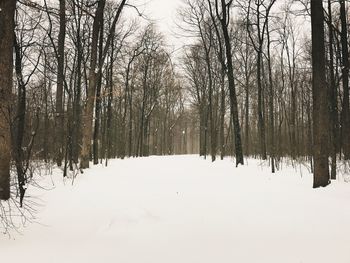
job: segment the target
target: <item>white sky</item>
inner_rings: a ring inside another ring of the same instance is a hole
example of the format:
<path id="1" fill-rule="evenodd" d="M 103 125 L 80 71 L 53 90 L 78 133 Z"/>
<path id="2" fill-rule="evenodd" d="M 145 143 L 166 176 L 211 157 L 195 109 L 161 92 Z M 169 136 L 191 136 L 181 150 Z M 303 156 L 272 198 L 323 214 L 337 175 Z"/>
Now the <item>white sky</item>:
<path id="1" fill-rule="evenodd" d="M 184 43 L 184 39 L 176 35 L 176 31 L 178 31 L 176 24 L 176 19 L 177 9 L 181 6 L 182 0 L 137 0 L 144 5 L 139 10 L 143 10 L 145 15 L 154 21 L 161 33 L 162 32 L 166 39 L 166 43 L 170 46 L 170 50 L 177 49 L 181 48 Z"/>
<path id="2" fill-rule="evenodd" d="M 130 3 L 137 5 L 140 11 L 148 18 L 156 24 L 159 30 L 165 37 L 166 43 L 169 47 L 169 51 L 174 51 L 174 56 L 176 57 L 181 54 L 183 46 L 192 42 L 194 39 L 186 38 L 177 26 L 177 22 L 180 20 L 177 17 L 177 11 L 180 7 L 184 5 L 184 0 L 130 0 Z M 305 29 L 300 31 L 309 33 L 310 27 L 310 21 L 305 22 L 303 16 L 298 18 L 294 18 L 297 24 Z M 286 2 L 285 0 L 278 0 L 274 6 L 274 10 L 278 10 L 282 4 Z M 140 23 L 145 24 L 150 22 L 142 18 Z M 133 12 L 135 15 L 135 11 L 130 9 L 126 12 Z"/>

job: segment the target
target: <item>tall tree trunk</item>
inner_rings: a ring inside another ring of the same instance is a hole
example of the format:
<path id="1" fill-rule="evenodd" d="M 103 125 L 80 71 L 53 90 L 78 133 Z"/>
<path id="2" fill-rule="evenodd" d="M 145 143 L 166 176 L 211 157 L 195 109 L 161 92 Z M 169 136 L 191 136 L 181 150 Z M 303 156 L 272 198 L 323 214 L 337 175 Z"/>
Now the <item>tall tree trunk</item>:
<path id="1" fill-rule="evenodd" d="M 23 147 L 23 142 L 25 127 L 26 105 L 26 85 L 25 85 L 22 73 L 22 54 L 21 48 L 18 43 L 15 36 L 14 42 L 15 56 L 15 68 L 18 85 L 17 109 L 15 121 L 12 133 L 12 145 L 13 149 L 12 154 L 14 160 L 15 160 L 18 182 L 18 186 L 20 197 L 20 206 L 22 207 L 24 197 L 26 189 L 25 185 L 26 183 L 25 169 L 23 165 L 24 159 Z"/>
<path id="2" fill-rule="evenodd" d="M 225 99 L 226 95 L 225 88 L 225 77 L 224 72 L 222 72 L 221 81 L 221 88 L 220 97 L 221 95 L 220 106 L 220 148 L 221 160 L 223 160 L 225 155 L 225 118 L 226 106 Z"/>
<path id="3" fill-rule="evenodd" d="M 82 12 L 79 6 L 79 1 L 77 2 L 78 10 L 78 14 L 74 13 L 77 17 L 76 26 L 77 26 L 76 39 L 76 46 L 77 60 L 75 74 L 76 72 L 76 79 L 74 84 L 75 86 L 74 94 L 73 109 L 73 117 L 72 138 L 72 150 L 73 160 L 76 165 L 78 162 L 80 150 L 79 140 L 81 132 L 81 108 L 82 78 L 82 74 L 83 52 L 82 42 L 81 29 L 81 22 Z M 72 10 L 75 11 L 75 8 Z"/>
<path id="4" fill-rule="evenodd" d="M 329 54 L 330 58 L 329 62 L 330 80 L 329 92 L 330 96 L 329 95 L 330 103 L 330 122 L 331 144 L 331 157 L 332 161 L 331 166 L 331 179 L 336 179 L 337 153 L 337 138 L 338 122 L 337 99 L 337 90 L 335 82 L 334 64 L 334 60 L 333 41 L 334 41 L 333 32 L 332 13 L 331 0 L 328 0 L 329 25 Z"/>
<path id="5" fill-rule="evenodd" d="M 209 105 L 208 106 L 208 110 L 210 126 L 210 146 L 212 162 L 216 161 L 216 129 L 214 121 L 213 106 L 213 86 L 212 73 L 209 50 L 206 53 L 206 61 L 208 72 L 208 80 L 209 90 L 208 101 Z"/>
<path id="6" fill-rule="evenodd" d="M 345 0 L 340 0 L 340 12 L 341 26 L 342 28 L 341 33 L 342 55 L 342 78 L 343 88 L 342 123 L 342 138 L 344 154 L 344 159 L 349 161 L 350 157 L 350 119 L 349 96 L 349 57 L 347 33 L 347 20 L 346 15 Z"/>
<path id="7" fill-rule="evenodd" d="M 239 121 L 237 100 L 235 86 L 235 82 L 233 72 L 233 65 L 231 49 L 231 43 L 228 31 L 228 26 L 230 21 L 228 20 L 229 16 L 230 9 L 230 5 L 232 1 L 226 4 L 225 0 L 221 0 L 222 14 L 222 18 L 220 18 L 221 25 L 223 33 L 226 51 L 227 67 L 227 71 L 229 86 L 230 110 L 231 108 L 232 121 L 234 132 L 235 153 L 236 157 L 236 167 L 240 164 L 244 165 L 243 152 L 241 138 L 240 124 Z M 217 3 L 218 0 L 216 0 L 216 6 L 218 6 Z M 218 9 L 217 11 L 218 15 L 219 13 Z"/>
<path id="8" fill-rule="evenodd" d="M 261 69 L 262 67 L 262 51 L 260 46 L 259 49 L 257 56 L 257 72 L 258 92 L 258 128 L 260 147 L 260 153 L 263 160 L 267 160 L 266 148 L 265 125 L 263 111 L 263 98 Z"/>
<path id="9" fill-rule="evenodd" d="M 101 73 L 101 69 L 100 65 L 102 65 L 105 58 L 110 45 L 114 37 L 116 25 L 126 2 L 126 0 L 122 0 L 118 8 L 110 29 L 103 51 L 102 56 L 101 62 L 97 64 L 98 50 L 98 46 L 99 34 L 103 27 L 103 17 L 106 0 L 99 0 L 97 8 L 95 14 L 93 25 L 91 48 L 91 55 L 89 77 L 89 81 L 87 95 L 87 100 L 84 112 L 83 121 L 83 129 L 82 144 L 81 161 L 80 166 L 82 170 L 89 167 L 90 154 L 91 146 L 91 140 L 93 136 L 93 115 L 98 77 Z"/>
<path id="10" fill-rule="evenodd" d="M 112 126 L 112 111 L 113 91 L 113 72 L 114 52 L 114 45 L 113 40 L 111 46 L 112 48 L 111 53 L 109 74 L 108 77 L 108 82 L 107 80 L 108 86 L 107 109 L 107 115 L 106 134 L 107 152 L 105 157 L 106 159 L 106 166 L 107 164 L 107 160 L 112 157 L 111 153 L 112 151 L 111 142 L 112 130 L 111 132 Z"/>
<path id="11" fill-rule="evenodd" d="M 129 118 L 128 135 L 128 157 L 130 157 L 134 155 L 133 150 L 133 140 L 132 136 L 133 132 L 133 114 L 132 110 L 133 106 L 133 86 L 131 85 L 129 94 L 128 98 L 129 110 Z"/>
<path id="12" fill-rule="evenodd" d="M 125 86 L 124 105 L 124 110 L 122 120 L 122 146 L 121 153 L 123 158 L 124 158 L 126 154 L 127 142 L 126 140 L 127 136 L 127 119 L 128 107 L 130 110 L 128 103 L 131 101 L 129 100 L 130 94 L 130 76 L 132 63 L 136 56 L 134 55 L 128 63 L 125 74 L 126 74 L 125 81 Z M 130 120 L 129 120 L 130 122 L 132 121 Z M 130 158 L 130 153 L 129 156 Z"/>
<path id="13" fill-rule="evenodd" d="M 85 104 L 83 119 L 82 149 L 81 154 L 81 160 L 80 165 L 81 169 L 89 168 L 90 155 L 91 147 L 91 141 L 93 133 L 93 113 L 95 102 L 95 98 L 96 92 L 98 67 L 97 66 L 98 45 L 99 33 L 102 27 L 103 15 L 105 4 L 105 0 L 100 0 L 97 7 L 93 24 L 92 38 L 91 47 L 91 55 L 89 77 L 88 89 L 86 105 Z"/>
<path id="14" fill-rule="evenodd" d="M 248 64 L 247 66 L 248 60 L 248 47 L 246 46 L 246 49 L 245 56 L 246 54 L 245 61 L 246 68 L 245 73 L 245 91 L 244 89 L 245 95 L 245 117 L 244 136 L 244 144 L 246 157 L 250 155 L 250 147 L 249 142 L 250 144 L 249 135 L 249 126 L 250 128 L 249 121 L 249 105 L 250 99 L 249 101 L 250 96 L 249 91 L 250 80 L 248 70 Z M 249 45 L 248 44 L 247 39 L 246 41 L 246 45 Z"/>
<path id="15" fill-rule="evenodd" d="M 44 126 L 43 145 L 42 144 L 43 152 L 43 158 L 45 163 L 48 163 L 49 159 L 48 154 L 48 140 L 49 120 L 49 95 L 50 87 L 50 81 L 48 81 L 45 77 L 44 80 Z M 47 57 L 45 54 L 44 63 L 44 74 L 46 77 L 47 67 Z"/>
<path id="16" fill-rule="evenodd" d="M 329 182 L 329 175 L 328 152 L 327 142 L 328 138 L 328 106 L 325 64 L 325 54 L 324 31 L 324 15 L 323 11 L 322 0 L 312 0 L 311 5 L 312 40 L 312 64 L 313 80 L 312 84 L 313 104 L 313 131 L 314 147 L 313 151 L 314 157 L 314 181 L 313 188 L 328 186 Z"/>
<path id="17" fill-rule="evenodd" d="M 15 24 L 14 21 L 14 16 L 16 5 L 16 0 L 2 0 L 0 3 L 0 67 L 0 200 L 6 200 L 10 198 L 10 171 L 11 149 L 11 144 L 10 114 L 10 108 L 9 110 L 11 99 L 13 82 L 12 78 L 13 74 L 13 55 L 14 33 Z"/>
<path id="18" fill-rule="evenodd" d="M 274 116 L 274 92 L 272 75 L 271 56 L 270 47 L 271 45 L 269 28 L 268 25 L 269 25 L 268 20 L 266 25 L 267 39 L 267 43 L 268 61 L 269 85 L 269 116 L 270 142 L 270 149 L 271 169 L 272 173 L 275 173 L 275 137 Z"/>
<path id="19" fill-rule="evenodd" d="M 57 133 L 55 138 L 56 142 L 56 162 L 58 166 L 62 165 L 63 152 L 64 140 L 64 112 L 63 101 L 64 79 L 64 50 L 66 30 L 66 19 L 65 14 L 66 10 L 66 4 L 65 0 L 59 0 L 59 10 L 60 22 L 58 40 L 58 48 L 57 59 L 58 63 L 57 70 L 57 79 L 56 102 L 56 131 Z"/>
<path id="20" fill-rule="evenodd" d="M 100 29 L 99 50 L 99 66 L 97 77 L 96 101 L 95 112 L 95 118 L 93 138 L 93 161 L 94 165 L 98 165 L 99 153 L 100 126 L 101 120 L 101 104 L 102 100 L 101 96 L 102 82 L 102 69 L 103 41 L 103 18 L 102 21 L 102 25 Z"/>

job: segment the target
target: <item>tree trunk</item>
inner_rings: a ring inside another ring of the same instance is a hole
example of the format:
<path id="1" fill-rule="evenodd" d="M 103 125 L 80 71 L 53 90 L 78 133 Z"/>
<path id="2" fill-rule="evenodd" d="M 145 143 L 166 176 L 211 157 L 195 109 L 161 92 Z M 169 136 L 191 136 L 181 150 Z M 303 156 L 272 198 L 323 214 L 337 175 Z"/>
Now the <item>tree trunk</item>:
<path id="1" fill-rule="evenodd" d="M 0 200 L 8 200 L 10 197 L 10 162 L 11 158 L 10 123 L 10 106 L 12 91 L 13 82 L 12 78 L 13 74 L 13 54 L 14 32 L 15 23 L 14 22 L 14 16 L 16 5 L 16 0 L 2 0 L 0 3 L 0 67 Z"/>
<path id="2" fill-rule="evenodd" d="M 334 65 L 334 61 L 333 40 L 334 42 L 333 32 L 332 15 L 331 0 L 328 0 L 329 25 L 329 54 L 330 58 L 329 62 L 330 78 L 329 94 L 330 94 L 329 98 L 330 102 L 329 104 L 330 108 L 330 122 L 331 144 L 331 157 L 332 161 L 331 166 L 331 179 L 336 179 L 337 153 L 337 138 L 338 122 L 337 99 L 337 91 L 335 81 Z"/>
<path id="3" fill-rule="evenodd" d="M 263 160 L 267 160 L 266 148 L 265 129 L 265 125 L 263 113 L 263 98 L 261 70 L 262 64 L 262 54 L 261 47 L 259 47 L 259 49 L 257 57 L 257 72 L 258 92 L 258 128 L 260 147 L 260 153 Z"/>
<path id="4" fill-rule="evenodd" d="M 222 73 L 221 80 L 221 94 L 220 116 L 220 146 L 221 160 L 223 160 L 225 155 L 225 113 L 226 109 L 225 100 L 226 95 L 225 88 L 225 77 L 224 73 Z"/>
<path id="5" fill-rule="evenodd" d="M 107 160 L 112 157 L 111 152 L 111 141 L 112 131 L 111 133 L 112 125 L 112 111 L 113 91 L 113 74 L 114 48 L 114 44 L 112 40 L 112 46 L 111 44 L 112 49 L 110 61 L 110 66 L 107 85 L 108 87 L 107 108 L 107 115 L 106 134 L 107 152 L 105 157 L 106 159 L 106 166 L 107 164 Z"/>
<path id="6" fill-rule="evenodd" d="M 87 99 L 84 111 L 83 120 L 82 148 L 81 155 L 81 161 L 80 165 L 81 169 L 89 168 L 90 155 L 91 145 L 91 141 L 93 133 L 93 112 L 94 108 L 96 91 L 98 67 L 97 66 L 97 61 L 98 45 L 99 33 L 102 27 L 103 15 L 105 4 L 105 0 L 100 0 L 97 7 L 93 24 L 92 38 L 91 47 L 91 56 L 88 88 Z"/>
<path id="7" fill-rule="evenodd" d="M 325 64 L 325 54 L 324 31 L 324 15 L 323 11 L 322 0 L 312 0 L 311 5 L 312 40 L 312 66 L 313 80 L 312 84 L 313 104 L 313 131 L 314 147 L 313 151 L 314 157 L 314 181 L 313 188 L 328 186 L 329 182 L 329 175 L 328 152 L 327 142 L 328 138 L 328 113 L 327 92 Z"/>
<path id="8" fill-rule="evenodd" d="M 227 67 L 227 71 L 229 86 L 230 110 L 231 108 L 232 121 L 234 132 L 235 153 L 236 157 L 236 167 L 240 164 L 244 165 L 243 153 L 241 139 L 240 122 L 239 124 L 238 109 L 237 100 L 235 86 L 235 82 L 233 72 L 233 65 L 231 49 L 231 43 L 228 31 L 228 25 L 230 21 L 228 21 L 230 5 L 226 5 L 225 0 L 221 0 L 222 12 L 222 17 L 220 20 L 223 33 L 226 50 Z"/>
<path id="9" fill-rule="evenodd" d="M 101 96 L 102 82 L 102 69 L 103 41 L 103 18 L 102 20 L 102 24 L 100 29 L 99 50 L 99 66 L 97 77 L 96 96 L 95 117 L 95 121 L 93 137 L 93 161 L 94 165 L 98 165 L 99 153 L 99 143 L 100 135 L 99 137 L 100 132 L 101 114 L 101 104 L 102 100 Z"/>
<path id="10" fill-rule="evenodd" d="M 347 28 L 347 24 L 345 4 L 345 0 L 340 0 L 340 12 L 341 26 L 342 28 L 341 33 L 342 55 L 342 78 L 343 88 L 342 123 L 342 142 L 344 153 L 344 159 L 349 161 L 350 157 L 350 119 L 349 96 L 349 53 L 348 49 Z"/>
<path id="11" fill-rule="evenodd" d="M 271 42 L 270 39 L 270 34 L 268 26 L 268 20 L 266 25 L 267 37 L 267 42 L 268 48 L 267 46 L 268 57 L 268 61 L 269 85 L 269 113 L 270 119 L 269 117 L 270 141 L 270 149 L 271 169 L 272 173 L 275 173 L 275 137 L 274 116 L 274 92 L 272 74 L 271 58 L 270 51 Z"/>
<path id="12" fill-rule="evenodd" d="M 58 55 L 57 59 L 58 63 L 57 70 L 57 79 L 56 102 L 56 132 L 57 132 L 55 140 L 56 140 L 56 162 L 58 166 L 62 165 L 63 154 L 64 138 L 64 112 L 63 101 L 64 79 L 64 50 L 66 30 L 66 19 L 65 14 L 66 4 L 65 0 L 59 0 L 59 10 L 60 22 L 58 40 L 58 51 L 57 55 Z"/>
<path id="13" fill-rule="evenodd" d="M 75 50 L 77 58 L 76 66 L 75 71 L 76 77 L 75 75 L 74 89 L 73 112 L 72 138 L 72 155 L 73 161 L 76 165 L 78 163 L 80 150 L 80 143 L 79 145 L 81 130 L 81 104 L 82 82 L 82 74 L 83 52 L 81 30 L 81 24 L 82 14 L 81 8 L 78 0 L 77 4 L 78 12 L 75 11 L 75 8 L 73 8 L 73 15 L 77 16 L 76 23 L 77 30 L 76 31 L 76 41 L 75 45 L 76 49 Z"/>
<path id="14" fill-rule="evenodd" d="M 23 147 L 23 142 L 25 127 L 26 105 L 26 86 L 23 79 L 22 70 L 22 62 L 21 49 L 15 36 L 14 42 L 15 56 L 15 69 L 18 85 L 17 109 L 15 121 L 12 133 L 12 145 L 13 149 L 12 154 L 14 160 L 15 160 L 20 198 L 20 206 L 22 207 L 24 197 L 26 189 L 25 186 L 26 182 L 25 169 L 23 165 L 24 159 Z"/>

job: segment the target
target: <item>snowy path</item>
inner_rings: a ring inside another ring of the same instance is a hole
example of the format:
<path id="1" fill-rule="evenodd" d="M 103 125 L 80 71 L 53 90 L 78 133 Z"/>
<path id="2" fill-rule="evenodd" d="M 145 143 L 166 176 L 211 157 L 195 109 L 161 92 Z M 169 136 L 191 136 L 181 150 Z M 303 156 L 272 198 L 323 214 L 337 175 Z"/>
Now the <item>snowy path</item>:
<path id="1" fill-rule="evenodd" d="M 45 202 L 38 217 L 45 226 L 34 224 L 25 229 L 22 236 L 16 236 L 14 240 L 0 235 L 0 262 L 71 263 L 214 263 L 309 263 L 350 263 L 350 184 L 336 183 L 325 189 L 313 190 L 311 176 L 304 169 L 302 177 L 299 170 L 286 169 L 274 176 L 269 173 L 269 169 L 260 167 L 257 161 L 250 160 L 249 165 L 236 169 L 230 160 L 220 161 L 213 164 L 194 156 L 156 157 L 112 161 L 108 168 L 96 167 L 79 176 L 73 187 L 68 183 L 63 187 L 61 179 L 56 179 L 56 188 L 50 192 L 35 190 Z"/>

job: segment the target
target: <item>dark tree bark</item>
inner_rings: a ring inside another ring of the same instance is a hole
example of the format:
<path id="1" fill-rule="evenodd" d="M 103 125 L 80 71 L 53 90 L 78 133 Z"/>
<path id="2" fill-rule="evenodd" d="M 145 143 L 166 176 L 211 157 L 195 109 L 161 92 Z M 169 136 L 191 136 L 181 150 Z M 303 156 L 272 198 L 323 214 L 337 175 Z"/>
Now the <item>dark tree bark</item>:
<path id="1" fill-rule="evenodd" d="M 290 110 L 290 141 L 291 155 L 294 160 L 296 159 L 297 153 L 297 127 L 296 123 L 297 119 L 297 97 L 295 74 L 295 47 L 294 36 L 292 36 L 293 41 L 291 55 L 290 53 L 290 49 L 288 44 L 288 40 L 285 41 L 285 45 L 287 57 L 288 64 L 289 78 L 289 83 L 291 95 Z"/>
<path id="2" fill-rule="evenodd" d="M 99 143 L 100 135 L 99 137 L 100 132 L 101 114 L 101 106 L 102 100 L 101 96 L 102 82 L 102 69 L 103 41 L 103 23 L 104 19 L 102 19 L 102 25 L 100 30 L 99 49 L 99 67 L 96 94 L 96 95 L 95 118 L 93 138 L 93 161 L 94 165 L 98 165 L 99 155 Z"/>
<path id="3" fill-rule="evenodd" d="M 128 96 L 129 112 L 129 117 L 128 134 L 128 157 L 134 156 L 133 155 L 133 140 L 132 136 L 133 132 L 133 120 L 134 118 L 132 109 L 133 105 L 133 84 L 132 86 L 131 84 L 130 89 Z"/>
<path id="4" fill-rule="evenodd" d="M 57 79 L 56 102 L 56 132 L 57 132 L 55 140 L 56 140 L 56 162 L 58 166 L 62 165 L 63 154 L 64 138 L 64 111 L 63 102 L 64 80 L 64 63 L 65 51 L 64 44 L 65 46 L 66 24 L 66 18 L 65 14 L 66 10 L 66 4 L 65 0 L 59 0 L 59 12 L 60 22 L 58 40 L 58 46 L 57 51 L 58 49 L 57 58 L 58 63 L 57 70 Z"/>
<path id="5" fill-rule="evenodd" d="M 250 82 L 250 72 L 248 72 L 248 61 L 249 59 L 248 36 L 246 32 L 245 43 L 246 47 L 245 48 L 245 56 L 244 60 L 245 68 L 245 91 L 244 89 L 245 97 L 245 101 L 244 99 L 245 105 L 245 116 L 244 137 L 244 145 L 245 155 L 248 156 L 250 155 L 250 132 L 249 134 L 250 128 L 249 121 L 250 97 L 250 86 L 249 88 Z"/>
<path id="6" fill-rule="evenodd" d="M 275 123 L 274 117 L 275 113 L 274 112 L 274 91 L 272 75 L 271 54 L 270 55 L 271 44 L 269 28 L 269 23 L 268 20 L 266 25 L 267 37 L 267 53 L 268 61 L 269 85 L 268 83 L 269 89 L 269 121 L 270 143 L 270 152 L 271 168 L 271 172 L 275 174 L 275 128 L 274 121 Z"/>
<path id="7" fill-rule="evenodd" d="M 341 34 L 342 58 L 342 74 L 343 92 L 342 115 L 342 141 L 345 161 L 350 159 L 350 119 L 349 96 L 349 61 L 348 40 L 346 11 L 345 4 L 345 0 L 340 0 L 340 9 L 341 29 L 342 27 Z"/>
<path id="8" fill-rule="evenodd" d="M 226 60 L 223 43 L 222 42 L 222 38 L 217 23 L 210 0 L 208 0 L 209 10 L 212 22 L 213 23 L 217 39 L 218 44 L 217 53 L 221 66 L 220 82 L 221 86 L 220 95 L 220 133 L 219 135 L 220 139 L 219 144 L 220 142 L 220 154 L 221 160 L 223 160 L 225 155 L 225 118 L 226 106 L 225 99 L 226 95 L 225 88 L 225 79 L 227 68 L 225 61 Z"/>
<path id="9" fill-rule="evenodd" d="M 337 99 L 337 90 L 335 81 L 334 64 L 334 52 L 333 48 L 334 40 L 334 36 L 332 18 L 332 11 L 331 0 L 328 0 L 328 6 L 329 24 L 328 28 L 329 32 L 329 62 L 330 80 L 329 91 L 330 97 L 329 95 L 330 102 L 329 107 L 330 105 L 330 121 L 331 143 L 331 156 L 332 160 L 331 167 L 331 179 L 336 179 L 337 154 L 337 138 L 338 122 Z"/>
<path id="10" fill-rule="evenodd" d="M 97 65 L 98 49 L 98 45 L 99 33 L 102 27 L 103 15 L 105 4 L 105 0 L 100 0 L 97 7 L 93 24 L 92 38 L 91 47 L 91 56 L 89 76 L 89 82 L 88 87 L 87 100 L 84 111 L 83 120 L 83 136 L 80 167 L 82 169 L 89 168 L 91 141 L 93 133 L 93 112 L 95 103 L 95 99 L 97 83 L 97 77 L 98 69 Z"/>
<path id="11" fill-rule="evenodd" d="M 11 149 L 10 109 L 10 105 L 12 92 L 13 81 L 12 79 L 13 73 L 13 57 L 14 31 L 15 25 L 14 20 L 14 16 L 16 5 L 16 0 L 2 0 L 0 3 L 0 74 L 0 200 L 6 200 L 10 198 L 10 171 Z"/>
<path id="12" fill-rule="evenodd" d="M 112 136 L 112 111 L 113 91 L 113 71 L 114 51 L 114 41 L 112 41 L 111 48 L 111 53 L 109 69 L 109 73 L 107 79 L 108 96 L 107 97 L 107 111 L 106 132 L 106 149 L 107 147 L 106 154 L 105 158 L 106 160 L 106 165 L 107 167 L 108 159 L 112 157 L 111 134 Z"/>
<path id="13" fill-rule="evenodd" d="M 215 1 L 216 6 L 216 10 L 217 16 L 220 21 L 223 34 L 226 51 L 227 67 L 227 73 L 229 85 L 229 90 L 230 106 L 231 112 L 234 131 L 234 137 L 236 161 L 236 167 L 240 164 L 244 165 L 243 152 L 241 138 L 241 133 L 238 112 L 238 106 L 236 94 L 235 83 L 233 71 L 233 65 L 232 56 L 231 43 L 229 35 L 228 28 L 230 20 L 230 9 L 232 2 L 232 0 L 227 3 L 225 0 L 221 0 L 221 11 L 222 15 L 220 15 L 218 3 L 218 0 Z"/>
<path id="14" fill-rule="evenodd" d="M 75 87 L 74 91 L 73 110 L 73 116 L 72 137 L 72 155 L 73 161 L 76 165 L 79 159 L 80 147 L 79 143 L 80 139 L 81 130 L 80 125 L 81 127 L 81 105 L 82 83 L 82 74 L 83 52 L 83 43 L 81 26 L 82 14 L 82 9 L 78 0 L 75 4 L 77 7 L 77 11 L 75 7 L 73 8 L 73 12 L 75 20 L 76 28 L 76 38 L 75 49 L 77 59 L 76 64 L 75 74 L 76 74 L 74 83 Z"/>
<path id="15" fill-rule="evenodd" d="M 22 204 L 26 189 L 25 186 L 26 182 L 25 169 L 23 165 L 24 160 L 23 143 L 24 133 L 25 127 L 26 105 L 26 85 L 23 78 L 22 71 L 22 60 L 21 49 L 15 36 L 14 42 L 15 58 L 15 69 L 17 80 L 18 89 L 17 106 L 17 111 L 12 132 L 12 144 L 13 150 L 12 154 L 15 161 L 18 181 L 18 187 L 20 195 L 20 204 L 22 207 Z"/>
<path id="16" fill-rule="evenodd" d="M 314 145 L 313 149 L 314 161 L 314 182 L 313 186 L 314 188 L 327 186 L 330 182 L 329 178 L 328 149 L 327 145 L 328 135 L 328 107 L 326 78 L 325 61 L 324 23 L 324 15 L 323 11 L 322 0 L 311 0 L 311 12 L 312 34 L 312 68 L 313 80 L 312 84 L 313 104 L 313 133 Z"/>
<path id="17" fill-rule="evenodd" d="M 262 77 L 261 70 L 263 66 L 262 65 L 262 52 L 261 48 L 260 48 L 257 53 L 257 72 L 258 92 L 258 130 L 259 134 L 260 150 L 263 161 L 267 159 L 266 146 L 265 123 L 264 121 L 263 108 L 263 100 L 262 81 Z"/>
<path id="18" fill-rule="evenodd" d="M 138 144 L 137 151 L 137 156 L 143 157 L 144 155 L 144 149 L 145 129 L 146 125 L 145 120 L 146 102 L 147 104 L 149 88 L 147 79 L 148 77 L 148 72 L 150 67 L 151 59 L 151 55 L 147 53 L 146 57 L 147 56 L 145 61 L 143 77 L 142 82 L 142 100 L 141 104 L 140 121 L 139 134 L 138 141 L 137 146 Z"/>
<path id="19" fill-rule="evenodd" d="M 225 118 L 226 106 L 225 99 L 226 95 L 225 88 L 225 75 L 223 71 L 221 78 L 221 83 L 220 102 L 220 156 L 221 160 L 223 160 L 225 155 Z"/>

